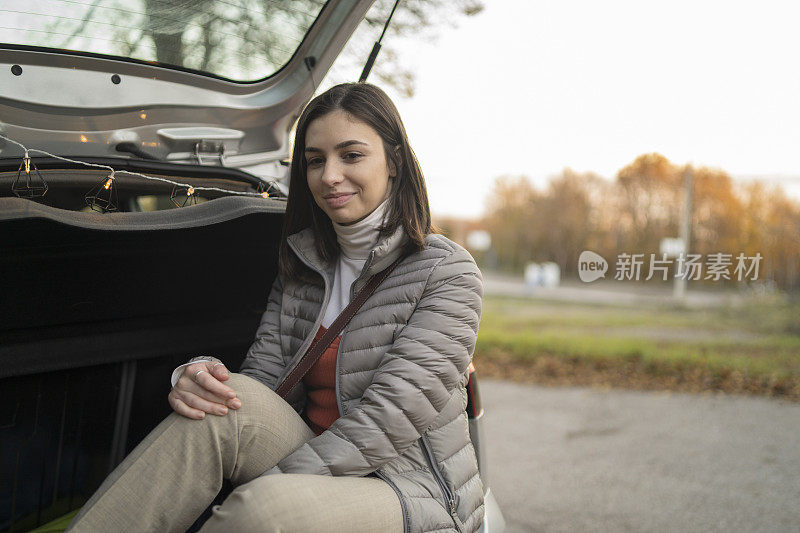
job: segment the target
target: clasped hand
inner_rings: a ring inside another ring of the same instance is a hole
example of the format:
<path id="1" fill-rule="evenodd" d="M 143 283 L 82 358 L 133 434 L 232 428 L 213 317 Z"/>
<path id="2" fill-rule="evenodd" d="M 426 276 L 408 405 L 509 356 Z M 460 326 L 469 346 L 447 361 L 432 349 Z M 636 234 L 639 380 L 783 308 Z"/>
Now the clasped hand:
<path id="1" fill-rule="evenodd" d="M 185 367 L 183 373 L 168 396 L 169 403 L 175 412 L 183 416 L 194 419 L 203 419 L 206 413 L 221 416 L 227 414 L 229 408 L 234 409 L 241 407 L 241 401 L 237 398 L 234 390 L 223 383 L 229 379 L 230 375 L 224 364 L 210 361 L 199 361 Z"/>

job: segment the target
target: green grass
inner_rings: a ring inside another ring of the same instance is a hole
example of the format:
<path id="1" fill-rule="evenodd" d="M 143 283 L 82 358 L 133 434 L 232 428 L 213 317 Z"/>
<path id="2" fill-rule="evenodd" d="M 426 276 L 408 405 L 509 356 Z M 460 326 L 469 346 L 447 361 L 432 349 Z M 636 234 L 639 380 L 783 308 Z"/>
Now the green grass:
<path id="1" fill-rule="evenodd" d="M 682 309 L 674 307 L 613 307 L 487 296 L 484 303 L 476 353 L 477 360 L 510 356 L 517 362 L 531 362 L 543 355 L 576 362 L 624 365 L 634 362 L 649 373 L 672 372 L 691 373 L 697 369 L 715 375 L 737 372 L 753 379 L 800 381 L 800 303 L 783 299 L 755 300 L 746 306 L 705 309 Z"/>

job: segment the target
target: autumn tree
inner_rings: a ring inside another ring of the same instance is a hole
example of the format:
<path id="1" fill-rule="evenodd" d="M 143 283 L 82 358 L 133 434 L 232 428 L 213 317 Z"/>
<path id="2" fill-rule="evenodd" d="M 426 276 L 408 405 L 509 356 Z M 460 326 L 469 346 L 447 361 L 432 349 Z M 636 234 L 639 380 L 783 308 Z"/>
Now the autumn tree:
<path id="1" fill-rule="evenodd" d="M 620 197 L 619 223 L 623 229 L 624 239 L 619 244 L 621 249 L 630 252 L 650 252 L 657 251 L 661 239 L 666 236 L 677 236 L 682 195 L 682 177 L 681 170 L 660 154 L 653 153 L 640 156 L 616 173 Z"/>
<path id="2" fill-rule="evenodd" d="M 532 216 L 538 193 L 526 176 L 502 176 L 495 180 L 491 194 L 487 201 L 485 226 L 492 239 L 492 245 L 501 265 L 507 269 L 521 270 L 527 262 L 531 261 L 536 247 Z"/>
<path id="3" fill-rule="evenodd" d="M 566 168 L 562 173 L 552 179 L 544 191 L 537 190 L 525 176 L 503 177 L 496 180 L 492 194 L 488 201 L 484 225 L 491 235 L 494 250 L 500 262 L 508 268 L 520 270 L 529 262 L 555 262 L 565 271 L 575 271 L 579 254 L 588 246 L 595 234 L 591 224 L 596 217 L 592 197 L 593 189 L 604 189 L 604 180 L 592 174 L 580 174 Z"/>
<path id="4" fill-rule="evenodd" d="M 792 289 L 800 288 L 800 205 L 788 199 L 781 189 L 755 182 L 747 185 L 742 193 L 743 213 L 739 242 L 740 250 L 748 256 L 759 254 L 763 257 L 758 279 L 768 279 L 774 281 L 780 286 Z"/>
<path id="5" fill-rule="evenodd" d="M 591 197 L 593 189 L 600 187 L 601 179 L 594 174 L 580 174 L 566 168 L 561 174 L 551 179 L 546 190 L 535 197 L 532 215 L 532 223 L 529 230 L 534 236 L 534 246 L 533 257 L 539 262 L 550 261 L 557 263 L 563 272 L 575 270 L 580 253 L 588 247 L 593 234 L 592 222 L 595 210 Z"/>
<path id="6" fill-rule="evenodd" d="M 658 253 L 662 239 L 679 236 L 680 219 L 684 202 L 686 171 L 692 171 L 692 197 L 691 234 L 687 251 L 705 255 L 715 253 L 734 253 L 739 250 L 743 220 L 747 217 L 741 197 L 737 192 L 729 175 L 723 170 L 705 167 L 676 166 L 660 154 L 653 153 L 640 156 L 617 173 L 621 209 L 619 221 L 622 236 L 619 251 L 631 253 Z"/>
<path id="7" fill-rule="evenodd" d="M 747 215 L 740 196 L 737 192 L 729 175 L 722 170 L 703 167 L 693 169 L 692 239 L 689 250 L 705 255 L 715 253 L 735 253 L 741 249 L 742 224 Z"/>

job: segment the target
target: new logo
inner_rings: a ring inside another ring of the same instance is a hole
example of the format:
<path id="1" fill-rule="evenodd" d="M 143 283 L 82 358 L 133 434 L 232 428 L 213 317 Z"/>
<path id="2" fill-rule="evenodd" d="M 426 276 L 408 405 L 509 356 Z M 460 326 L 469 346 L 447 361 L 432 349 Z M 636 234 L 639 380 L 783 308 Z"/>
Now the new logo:
<path id="1" fill-rule="evenodd" d="M 582 282 L 591 282 L 601 278 L 605 278 L 605 274 L 608 269 L 608 264 L 603 257 L 591 251 L 586 250 L 580 254 L 578 264 L 578 275 Z"/>

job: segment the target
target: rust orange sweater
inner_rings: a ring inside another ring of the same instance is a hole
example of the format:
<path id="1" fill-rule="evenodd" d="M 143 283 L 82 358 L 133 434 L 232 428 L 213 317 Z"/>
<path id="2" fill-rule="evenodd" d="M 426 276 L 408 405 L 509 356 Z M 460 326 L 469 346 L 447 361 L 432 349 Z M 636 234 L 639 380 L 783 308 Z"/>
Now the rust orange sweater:
<path id="1" fill-rule="evenodd" d="M 336 399 L 335 382 L 336 362 L 340 336 L 337 336 L 319 359 L 302 379 L 307 389 L 308 399 L 306 406 L 306 416 L 313 431 L 318 435 L 327 429 L 339 417 L 339 413 Z M 321 325 L 315 336 L 315 341 L 319 339 L 327 329 Z"/>

